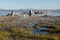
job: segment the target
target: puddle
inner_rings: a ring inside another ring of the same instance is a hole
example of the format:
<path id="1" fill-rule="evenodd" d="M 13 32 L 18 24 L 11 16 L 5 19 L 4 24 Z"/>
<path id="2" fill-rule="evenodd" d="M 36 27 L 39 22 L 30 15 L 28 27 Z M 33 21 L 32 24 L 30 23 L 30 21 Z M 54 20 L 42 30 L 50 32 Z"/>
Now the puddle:
<path id="1" fill-rule="evenodd" d="M 34 34 L 48 34 L 50 32 L 44 31 L 40 31 L 43 30 L 47 30 L 47 28 L 41 28 L 37 30 L 32 29 L 31 32 Z"/>
<path id="2" fill-rule="evenodd" d="M 36 25 L 33 23 L 29 23 L 28 26 L 34 27 Z"/>
<path id="3" fill-rule="evenodd" d="M 33 28 L 31 30 L 32 34 L 49 34 L 48 30 L 49 31 L 48 29 L 55 29 L 54 26 L 48 26 L 50 27 L 46 26 L 40 26 L 40 28 L 38 29 L 34 29 L 34 28 L 36 25 L 36 23 L 35 23 L 31 22 L 33 23 L 28 23 L 26 26 L 26 27 L 29 26 Z"/>

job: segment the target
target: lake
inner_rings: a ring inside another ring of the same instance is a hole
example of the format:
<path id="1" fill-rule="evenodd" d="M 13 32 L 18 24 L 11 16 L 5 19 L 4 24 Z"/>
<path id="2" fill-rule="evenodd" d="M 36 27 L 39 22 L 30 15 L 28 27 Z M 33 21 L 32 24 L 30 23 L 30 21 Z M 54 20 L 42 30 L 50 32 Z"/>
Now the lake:
<path id="1" fill-rule="evenodd" d="M 6 16 L 6 15 L 11 13 L 11 11 L 1 11 L 0 9 L 0 16 Z M 48 15 L 59 16 L 60 16 L 60 13 L 50 12 L 49 11 Z M 16 13 L 23 14 L 23 12 L 21 11 L 13 11 Z M 36 15 L 41 16 L 41 14 L 39 14 L 35 15 L 38 16 Z M 46 15 L 44 14 L 42 14 L 42 15 Z M 27 13 L 28 15 L 28 12 Z"/>

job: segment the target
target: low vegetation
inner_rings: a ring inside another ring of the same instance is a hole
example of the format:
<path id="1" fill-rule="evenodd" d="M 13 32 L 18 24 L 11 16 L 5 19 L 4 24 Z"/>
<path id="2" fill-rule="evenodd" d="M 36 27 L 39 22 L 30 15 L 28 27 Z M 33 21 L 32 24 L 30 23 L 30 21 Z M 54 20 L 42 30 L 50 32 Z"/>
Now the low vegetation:
<path id="1" fill-rule="evenodd" d="M 24 23 L 25 21 L 22 22 L 20 21 L 20 24 L 19 21 L 16 22 L 16 21 L 12 21 L 13 18 L 11 18 L 11 21 L 7 21 L 5 22 L 3 21 L 3 22 L 0 22 L 0 40 L 60 40 L 60 25 L 54 25 L 54 27 L 51 25 L 52 27 L 47 26 L 46 28 L 48 28 L 48 32 L 49 32 L 49 34 L 34 34 L 31 32 L 32 29 L 37 30 L 41 28 L 41 26 L 39 24 L 38 25 L 36 24 L 35 26 L 32 27 L 32 26 L 19 26 L 24 24 L 26 24 Z M 23 24 L 21 24 L 21 23 L 23 23 Z M 27 20 L 26 21 L 28 22 Z M 10 18 L 10 17 L 9 17 Z M 15 18 L 14 18 L 15 19 Z M 31 19 L 32 20 L 32 19 Z M 18 23 L 17 22 L 18 22 Z"/>

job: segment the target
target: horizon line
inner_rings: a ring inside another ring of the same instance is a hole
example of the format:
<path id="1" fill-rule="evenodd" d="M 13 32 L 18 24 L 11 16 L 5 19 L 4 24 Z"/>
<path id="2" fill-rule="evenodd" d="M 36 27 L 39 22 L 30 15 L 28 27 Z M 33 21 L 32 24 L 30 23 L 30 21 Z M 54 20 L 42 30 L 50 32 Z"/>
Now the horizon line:
<path id="1" fill-rule="evenodd" d="M 10 9 L 0 8 L 2 10 L 15 10 L 26 9 L 36 9 L 41 10 L 37 8 L 26 8 L 14 9 Z M 40 9 L 42 10 L 53 10 L 55 9 Z M 56 9 L 58 9 L 57 7 Z"/>

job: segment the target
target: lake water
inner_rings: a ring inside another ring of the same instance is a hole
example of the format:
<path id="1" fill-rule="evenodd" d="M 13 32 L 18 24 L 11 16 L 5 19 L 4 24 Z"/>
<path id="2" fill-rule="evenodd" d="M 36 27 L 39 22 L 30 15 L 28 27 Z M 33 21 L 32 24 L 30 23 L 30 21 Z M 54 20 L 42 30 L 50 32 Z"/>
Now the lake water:
<path id="1" fill-rule="evenodd" d="M 0 11 L 0 16 L 6 16 L 6 15 L 11 13 L 11 11 Z M 48 15 L 59 16 L 60 16 L 60 13 L 49 12 Z M 23 14 L 23 12 L 17 11 L 15 13 Z M 36 14 L 39 16 L 41 16 L 41 14 L 38 14 L 40 15 Z M 42 14 L 42 15 L 46 15 L 44 14 Z M 27 12 L 27 14 L 28 14 L 28 13 Z"/>

